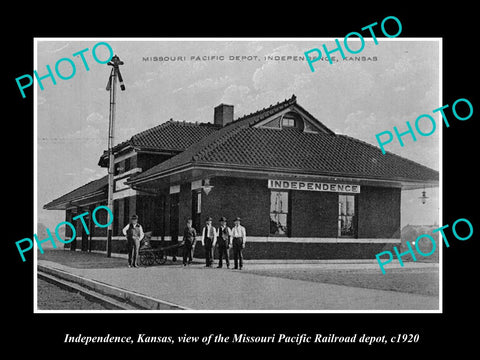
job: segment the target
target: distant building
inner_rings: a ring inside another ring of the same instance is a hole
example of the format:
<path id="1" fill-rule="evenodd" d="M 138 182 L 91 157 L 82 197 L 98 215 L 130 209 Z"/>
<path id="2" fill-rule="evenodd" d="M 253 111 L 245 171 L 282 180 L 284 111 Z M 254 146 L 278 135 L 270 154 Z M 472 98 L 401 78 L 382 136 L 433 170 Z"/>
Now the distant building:
<path id="1" fill-rule="evenodd" d="M 247 230 L 246 258 L 290 258 L 294 259 L 371 258 L 386 246 L 400 243 L 400 225 L 401 191 L 438 186 L 439 172 L 391 153 L 383 155 L 379 148 L 348 136 L 336 134 L 297 103 L 296 96 L 234 120 L 234 107 L 222 104 L 214 108 L 214 123 L 194 123 L 170 121 L 134 135 L 130 139 L 115 146 L 114 238 L 112 252 L 125 252 L 125 240 L 120 232 L 132 213 L 138 214 L 145 231 L 152 231 L 154 246 L 156 241 L 181 240 L 180 231 L 186 218 L 191 217 L 196 228 L 200 228 L 206 217 L 211 216 L 216 221 L 222 216 L 226 216 L 231 226 L 234 217 L 240 216 Z M 73 216 L 107 203 L 107 176 L 72 191 L 46 204 L 45 209 L 66 210 L 66 221 L 71 221 Z M 86 235 L 80 222 L 76 224 L 78 231 L 76 248 L 106 250 L 106 229 L 98 228 L 89 220 L 91 235 Z M 108 167 L 108 153 L 104 152 L 99 161 L 99 166 Z"/>

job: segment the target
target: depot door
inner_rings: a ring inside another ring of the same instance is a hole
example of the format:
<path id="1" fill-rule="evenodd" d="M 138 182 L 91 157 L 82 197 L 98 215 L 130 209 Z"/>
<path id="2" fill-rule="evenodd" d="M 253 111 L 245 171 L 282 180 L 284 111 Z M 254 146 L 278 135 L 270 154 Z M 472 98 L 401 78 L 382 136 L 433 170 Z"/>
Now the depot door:
<path id="1" fill-rule="evenodd" d="M 198 232 L 201 226 L 201 190 L 196 190 L 192 191 L 192 227 L 198 231 L 196 232 Z"/>
<path id="2" fill-rule="evenodd" d="M 82 231 L 81 236 L 82 240 L 81 243 L 81 250 L 83 251 L 87 251 L 88 249 L 88 244 L 89 236 L 84 226 L 82 226 Z M 84 219 L 87 226 L 89 226 L 90 220 L 90 216 L 85 216 Z"/>
<path id="3" fill-rule="evenodd" d="M 88 250 L 89 242 L 89 237 L 86 230 L 85 229 L 85 225 L 84 227 L 82 223 L 82 251 L 86 251 Z M 88 209 L 88 215 L 84 216 L 83 219 L 88 229 L 89 234 L 90 233 L 92 232 L 90 224 L 91 220 L 90 219 L 90 214 L 92 213 L 92 209 Z"/>
<path id="4" fill-rule="evenodd" d="M 173 193 L 175 194 L 170 194 L 170 235 L 173 243 L 178 241 L 179 223 L 179 193 Z"/>

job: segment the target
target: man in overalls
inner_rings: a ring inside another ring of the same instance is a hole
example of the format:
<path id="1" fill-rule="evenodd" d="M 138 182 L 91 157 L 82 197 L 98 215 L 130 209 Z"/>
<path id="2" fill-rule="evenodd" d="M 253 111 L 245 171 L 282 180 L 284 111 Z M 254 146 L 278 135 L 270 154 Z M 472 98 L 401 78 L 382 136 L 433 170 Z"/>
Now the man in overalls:
<path id="1" fill-rule="evenodd" d="M 243 255 L 242 253 L 245 246 L 246 240 L 246 228 L 240 225 L 241 218 L 237 217 L 234 222 L 235 225 L 232 229 L 233 247 L 234 265 L 234 269 L 238 269 L 238 264 L 241 271 L 243 264 Z"/>
<path id="2" fill-rule="evenodd" d="M 221 217 L 220 222 L 220 226 L 218 229 L 217 237 L 218 257 L 219 262 L 217 268 L 222 268 L 223 264 L 223 258 L 225 258 L 227 268 L 229 268 L 229 256 L 228 251 L 230 247 L 231 243 L 231 231 L 227 224 L 227 220 L 225 217 Z"/>
<path id="3" fill-rule="evenodd" d="M 128 265 L 128 267 L 138 267 L 137 262 L 140 245 L 140 243 L 144 236 L 143 228 L 138 222 L 138 215 L 132 215 L 131 219 L 129 224 L 128 224 L 123 228 L 122 232 L 127 238 Z"/>
<path id="4" fill-rule="evenodd" d="M 202 244 L 205 250 L 205 255 L 206 267 L 211 267 L 213 262 L 213 249 L 215 245 L 216 239 L 216 230 L 212 224 L 212 218 L 208 217 L 206 221 L 206 225 L 202 228 Z"/>

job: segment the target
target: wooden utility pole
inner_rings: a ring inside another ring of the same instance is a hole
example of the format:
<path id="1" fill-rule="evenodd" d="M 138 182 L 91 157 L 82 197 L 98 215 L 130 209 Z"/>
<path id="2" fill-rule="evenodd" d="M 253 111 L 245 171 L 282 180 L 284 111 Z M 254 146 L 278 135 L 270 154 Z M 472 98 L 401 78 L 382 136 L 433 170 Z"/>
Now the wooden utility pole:
<path id="1" fill-rule="evenodd" d="M 114 213 L 113 199 L 114 187 L 114 156 L 113 152 L 114 140 L 114 133 L 116 89 L 117 75 L 120 82 L 121 91 L 124 91 L 125 89 L 120 71 L 118 66 L 124 64 L 117 55 L 114 55 L 108 65 L 113 67 L 105 90 L 110 91 L 110 100 L 109 123 L 108 146 L 109 161 L 108 174 L 108 207 L 112 211 L 114 218 L 117 214 Z M 113 224 L 113 220 L 108 227 L 107 232 L 107 244 L 106 249 L 107 253 L 107 257 L 111 257 L 112 244 Z"/>

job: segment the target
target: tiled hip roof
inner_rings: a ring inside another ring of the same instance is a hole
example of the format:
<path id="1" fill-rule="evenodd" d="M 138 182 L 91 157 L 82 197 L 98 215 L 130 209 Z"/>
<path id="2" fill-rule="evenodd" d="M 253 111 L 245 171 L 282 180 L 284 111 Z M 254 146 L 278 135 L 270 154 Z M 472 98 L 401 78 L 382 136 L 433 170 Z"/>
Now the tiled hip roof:
<path id="1" fill-rule="evenodd" d="M 58 206 L 62 205 L 62 207 L 71 202 L 82 198 L 83 197 L 98 193 L 99 194 L 106 193 L 108 185 L 108 175 L 101 178 L 90 182 L 50 202 L 44 205 L 43 208 L 48 209 L 52 209 Z"/>
<path id="2" fill-rule="evenodd" d="M 271 169 L 305 171 L 323 174 L 331 174 L 390 180 L 399 179 L 425 181 L 438 181 L 438 172 L 412 161 L 390 153 L 383 155 L 379 148 L 347 136 L 318 133 L 307 133 L 294 128 L 280 130 L 261 128 L 248 128 L 242 129 L 225 141 L 210 149 L 199 154 L 193 162 L 234 164 L 250 167 L 263 167 Z"/>

